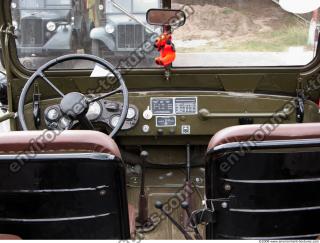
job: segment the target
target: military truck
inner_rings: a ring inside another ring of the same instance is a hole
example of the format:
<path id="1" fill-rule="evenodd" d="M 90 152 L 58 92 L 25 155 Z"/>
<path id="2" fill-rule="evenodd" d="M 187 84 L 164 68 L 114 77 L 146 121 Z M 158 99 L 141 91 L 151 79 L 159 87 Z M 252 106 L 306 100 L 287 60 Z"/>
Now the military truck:
<path id="1" fill-rule="evenodd" d="M 161 7 L 161 0 L 153 0 L 149 1 L 145 0 L 142 1 L 138 0 L 106 0 L 104 1 L 100 1 L 99 10 L 100 11 L 98 15 L 100 19 L 99 26 L 91 30 L 90 35 L 92 42 L 92 54 L 101 57 L 112 54 L 116 52 L 119 54 L 123 53 L 124 54 L 134 50 L 141 46 L 146 39 L 152 34 L 152 27 L 147 24 L 145 15 L 148 9 Z"/>
<path id="2" fill-rule="evenodd" d="M 88 18 L 87 5 L 87 0 L 76 1 L 72 0 L 13 0 L 11 6 L 13 17 L 13 24 L 17 38 L 17 48 L 20 56 L 56 56 L 62 53 L 76 53 L 80 47 L 87 51 L 90 46 L 90 41 L 89 34 L 91 23 Z"/>

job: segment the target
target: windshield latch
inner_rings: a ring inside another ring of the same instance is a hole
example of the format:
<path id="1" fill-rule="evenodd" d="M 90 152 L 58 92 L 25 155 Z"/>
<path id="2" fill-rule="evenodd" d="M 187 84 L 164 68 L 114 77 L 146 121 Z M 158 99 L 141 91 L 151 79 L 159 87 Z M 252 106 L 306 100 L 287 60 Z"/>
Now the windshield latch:
<path id="1" fill-rule="evenodd" d="M 298 87 L 296 93 L 297 91 L 297 96 L 295 100 L 296 112 L 296 122 L 299 123 L 303 123 L 304 117 L 304 109 L 305 111 L 304 103 L 305 99 L 306 101 L 304 89 L 303 87 L 302 80 L 303 79 L 299 78 L 298 83 Z"/>

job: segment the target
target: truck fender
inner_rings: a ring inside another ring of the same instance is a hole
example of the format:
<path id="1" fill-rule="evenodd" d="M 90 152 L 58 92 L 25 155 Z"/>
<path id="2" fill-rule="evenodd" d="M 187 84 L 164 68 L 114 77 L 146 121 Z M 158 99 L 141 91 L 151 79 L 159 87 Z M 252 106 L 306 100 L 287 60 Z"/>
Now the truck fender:
<path id="1" fill-rule="evenodd" d="M 103 27 L 99 27 L 91 30 L 90 34 L 90 38 L 93 40 L 98 40 L 102 42 L 107 46 L 110 51 L 114 51 L 116 48 L 114 38 L 112 34 L 108 34 Z"/>

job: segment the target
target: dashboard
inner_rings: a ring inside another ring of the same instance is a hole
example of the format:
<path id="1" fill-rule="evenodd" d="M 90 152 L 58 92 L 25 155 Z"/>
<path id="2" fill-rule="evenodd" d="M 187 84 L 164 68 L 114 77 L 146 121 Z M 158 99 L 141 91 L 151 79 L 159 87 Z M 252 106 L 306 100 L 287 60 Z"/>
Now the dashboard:
<path id="1" fill-rule="evenodd" d="M 125 139 L 131 139 L 132 143 L 136 143 L 136 137 L 150 137 L 150 141 L 159 142 L 162 138 L 176 136 L 176 137 L 203 136 L 211 136 L 221 129 L 231 126 L 242 124 L 262 124 L 267 122 L 274 113 L 282 111 L 286 105 L 291 102 L 291 97 L 268 95 L 207 91 L 174 91 L 166 92 L 164 91 L 154 92 L 129 92 L 129 99 L 130 106 L 124 126 L 118 137 Z M 122 108 L 121 97 L 116 95 L 95 103 L 90 108 L 87 115 L 94 125 L 105 127 L 106 132 L 117 124 Z M 63 117 L 58 110 L 59 99 L 41 100 L 41 110 L 43 111 L 42 128 L 57 129 L 69 129 L 76 128 L 78 122 L 71 122 L 67 117 Z M 312 117 L 317 114 L 318 108 L 314 103 L 310 102 L 305 105 L 305 122 L 319 120 L 319 117 Z M 32 104 L 27 104 L 26 109 L 27 124 L 31 127 L 33 127 Z M 293 113 L 284 118 L 283 123 L 296 123 L 296 115 L 293 111 Z"/>

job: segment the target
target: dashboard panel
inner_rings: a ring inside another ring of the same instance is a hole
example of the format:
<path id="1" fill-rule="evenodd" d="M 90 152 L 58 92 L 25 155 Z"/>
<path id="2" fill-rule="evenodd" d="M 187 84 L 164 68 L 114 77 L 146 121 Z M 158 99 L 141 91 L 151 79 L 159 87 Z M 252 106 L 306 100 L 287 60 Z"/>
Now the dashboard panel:
<path id="1" fill-rule="evenodd" d="M 242 124 L 263 124 L 269 121 L 273 114 L 283 110 L 294 101 L 291 97 L 242 93 L 220 92 L 198 92 L 200 91 L 190 92 L 185 91 L 157 92 L 130 92 L 129 101 L 131 110 L 128 115 L 129 116 L 123 129 L 118 136 L 126 139 L 132 137 L 147 137 L 160 139 L 167 137 L 177 136 L 181 137 L 198 136 L 211 136 L 221 129 L 231 126 Z M 116 124 L 116 116 L 120 113 L 122 105 L 119 101 L 122 98 L 116 95 L 103 101 L 103 111 L 101 116 L 96 121 L 104 122 L 111 127 Z M 310 122 L 319 121 L 318 110 L 317 104 L 307 101 L 305 105 L 305 122 Z M 44 113 L 48 112 L 47 108 L 59 104 L 59 99 L 41 100 L 41 106 Z M 28 126 L 33 127 L 32 110 L 32 104 L 26 105 L 27 119 Z M 287 123 L 296 123 L 296 118 L 295 109 L 280 122 Z M 46 128 L 46 121 L 42 118 L 42 127 Z M 253 113 L 253 117 L 249 116 Z"/>

